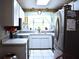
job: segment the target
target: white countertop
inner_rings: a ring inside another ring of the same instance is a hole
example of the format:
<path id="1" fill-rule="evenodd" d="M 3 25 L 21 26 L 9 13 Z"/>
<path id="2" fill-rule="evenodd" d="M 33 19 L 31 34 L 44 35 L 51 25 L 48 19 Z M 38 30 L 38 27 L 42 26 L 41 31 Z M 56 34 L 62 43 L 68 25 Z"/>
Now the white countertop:
<path id="1" fill-rule="evenodd" d="M 17 35 L 23 35 L 27 36 L 33 33 L 17 33 Z"/>
<path id="2" fill-rule="evenodd" d="M 52 33 L 17 33 L 17 35 L 27 36 L 31 34 L 49 34 L 53 36 L 56 34 Z"/>
<path id="3" fill-rule="evenodd" d="M 26 38 L 15 38 L 13 39 L 9 39 L 5 41 L 6 40 L 2 40 L 2 44 L 26 44 L 28 39 Z"/>

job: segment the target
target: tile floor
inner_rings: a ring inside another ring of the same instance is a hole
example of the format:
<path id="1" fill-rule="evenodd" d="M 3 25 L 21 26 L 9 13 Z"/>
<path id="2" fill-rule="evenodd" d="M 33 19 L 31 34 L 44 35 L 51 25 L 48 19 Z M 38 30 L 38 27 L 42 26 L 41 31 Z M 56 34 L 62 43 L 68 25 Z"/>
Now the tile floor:
<path id="1" fill-rule="evenodd" d="M 54 59 L 54 53 L 50 50 L 30 50 L 30 51 L 29 55 L 30 53 L 29 59 Z"/>

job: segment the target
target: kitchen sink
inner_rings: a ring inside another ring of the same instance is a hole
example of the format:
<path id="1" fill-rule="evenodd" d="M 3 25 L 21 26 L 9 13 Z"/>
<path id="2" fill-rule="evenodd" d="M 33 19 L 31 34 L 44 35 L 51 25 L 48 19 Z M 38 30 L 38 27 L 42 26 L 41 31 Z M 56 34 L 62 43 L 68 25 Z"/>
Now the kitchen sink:
<path id="1" fill-rule="evenodd" d="M 13 35 L 13 38 L 28 38 L 28 36 L 22 35 Z"/>

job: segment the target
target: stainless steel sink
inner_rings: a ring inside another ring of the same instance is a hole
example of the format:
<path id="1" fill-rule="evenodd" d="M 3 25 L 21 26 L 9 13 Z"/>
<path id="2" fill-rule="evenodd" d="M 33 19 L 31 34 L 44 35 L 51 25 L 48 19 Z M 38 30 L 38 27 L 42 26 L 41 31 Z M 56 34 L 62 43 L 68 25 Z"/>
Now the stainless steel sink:
<path id="1" fill-rule="evenodd" d="M 28 38 L 28 36 L 20 35 L 14 35 L 13 38 Z"/>

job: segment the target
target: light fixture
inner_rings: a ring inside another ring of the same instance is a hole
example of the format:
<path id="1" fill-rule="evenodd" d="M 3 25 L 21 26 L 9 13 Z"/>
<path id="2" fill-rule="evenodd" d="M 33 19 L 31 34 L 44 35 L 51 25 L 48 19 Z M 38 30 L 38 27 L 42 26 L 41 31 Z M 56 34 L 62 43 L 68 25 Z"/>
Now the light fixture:
<path id="1" fill-rule="evenodd" d="M 50 0 L 37 0 L 37 5 L 47 5 Z"/>
<path id="2" fill-rule="evenodd" d="M 38 15 L 39 15 L 43 12 L 40 11 L 38 11 Z"/>

